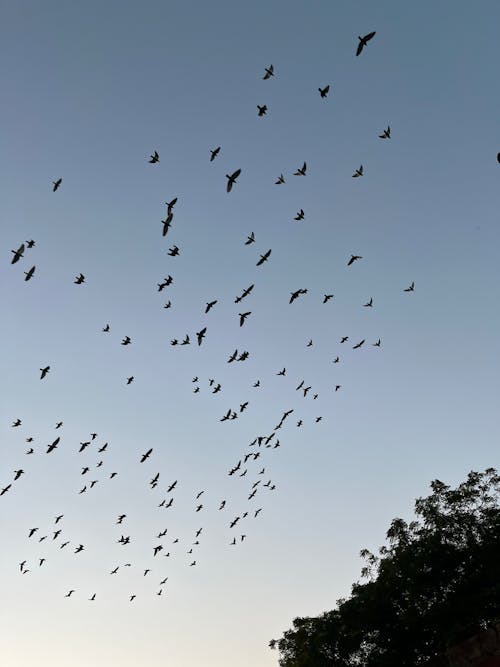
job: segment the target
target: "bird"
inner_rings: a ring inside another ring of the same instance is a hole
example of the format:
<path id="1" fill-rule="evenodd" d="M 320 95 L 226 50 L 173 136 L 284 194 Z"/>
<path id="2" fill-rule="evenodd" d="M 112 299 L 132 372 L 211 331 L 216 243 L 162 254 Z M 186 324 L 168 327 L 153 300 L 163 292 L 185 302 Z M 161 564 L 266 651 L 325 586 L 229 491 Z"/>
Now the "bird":
<path id="1" fill-rule="evenodd" d="M 226 177 L 228 180 L 226 188 L 227 192 L 229 193 L 236 182 L 236 180 L 241 173 L 241 169 L 238 169 L 230 175 L 226 173 Z"/>
<path id="2" fill-rule="evenodd" d="M 214 161 L 215 157 L 216 158 L 220 151 L 221 147 L 219 146 L 212 150 L 210 150 L 210 162 Z"/>
<path id="3" fill-rule="evenodd" d="M 173 214 L 171 213 L 169 218 L 168 216 L 165 220 L 161 220 L 163 227 L 162 232 L 162 236 L 166 236 L 170 228 L 171 227 Z"/>
<path id="4" fill-rule="evenodd" d="M 55 181 L 52 182 L 53 186 L 53 192 L 57 192 L 56 191 L 60 186 L 62 182 L 62 178 L 60 178 Z"/>
<path id="5" fill-rule="evenodd" d="M 245 245 L 249 245 L 254 242 L 255 242 L 255 237 L 254 232 L 250 232 L 252 233 L 248 236 L 247 235 L 247 240 L 245 241 Z"/>
<path id="6" fill-rule="evenodd" d="M 96 597 L 96 596 L 95 592 L 90 599 L 89 597 L 89 601 L 94 601 Z"/>
<path id="7" fill-rule="evenodd" d="M 131 344 L 131 340 L 129 336 L 125 336 L 122 341 L 121 344 L 122 345 L 127 345 Z"/>
<path id="8" fill-rule="evenodd" d="M 301 208 L 294 218 L 295 221 L 299 221 L 304 219 L 304 210 L 302 209 Z"/>
<path id="9" fill-rule="evenodd" d="M 217 300 L 213 300 L 215 301 L 207 302 L 206 305 L 205 314 L 207 314 L 210 310 L 217 302 Z"/>
<path id="10" fill-rule="evenodd" d="M 405 292 L 409 292 L 414 291 L 414 282 L 412 282 L 410 286 L 404 289 Z"/>
<path id="11" fill-rule="evenodd" d="M 256 265 L 257 266 L 259 266 L 266 262 L 271 254 L 272 250 L 270 248 L 265 254 L 261 255 L 260 254 L 260 258 Z"/>
<path id="12" fill-rule="evenodd" d="M 26 247 L 29 249 L 33 248 L 36 244 L 34 240 L 32 239 L 27 241 L 26 242 Z"/>
<path id="13" fill-rule="evenodd" d="M 20 469 L 19 470 L 15 470 L 14 473 L 15 474 L 14 481 L 18 480 L 21 475 L 24 474 L 24 470 Z"/>
<path id="14" fill-rule="evenodd" d="M 335 391 L 338 391 L 341 387 L 341 385 L 336 385 L 335 387 Z"/>
<path id="15" fill-rule="evenodd" d="M 352 264 L 356 261 L 362 259 L 362 256 L 355 255 L 351 255 L 351 256 L 347 264 L 347 266 L 353 265 Z"/>
<path id="16" fill-rule="evenodd" d="M 34 265 L 28 272 L 24 272 L 26 277 L 25 277 L 24 281 L 29 281 L 33 276 L 35 272 L 36 267 Z"/>
<path id="17" fill-rule="evenodd" d="M 258 116 L 261 117 L 265 115 L 266 115 L 268 107 L 266 106 L 268 105 L 257 105 L 258 111 Z"/>
<path id="18" fill-rule="evenodd" d="M 126 384 L 128 385 L 132 383 L 134 379 L 134 376 L 131 376 L 126 379 Z"/>
<path id="19" fill-rule="evenodd" d="M 105 327 L 102 328 L 102 332 L 109 332 L 110 330 L 110 325 L 108 324 L 106 324 Z"/>
<path id="20" fill-rule="evenodd" d="M 373 307 L 373 300 L 371 297 L 368 302 L 364 304 L 363 303 L 363 307 Z"/>
<path id="21" fill-rule="evenodd" d="M 74 554 L 79 553 L 84 550 L 84 546 L 81 544 L 76 548 Z"/>
<path id="22" fill-rule="evenodd" d="M 40 379 L 46 378 L 45 377 L 50 370 L 50 366 L 45 366 L 47 367 L 41 368 L 39 369 L 41 373 Z"/>
<path id="23" fill-rule="evenodd" d="M 310 347 L 314 344 L 313 343 L 312 339 L 310 339 L 307 344 L 306 347 Z"/>
<path id="24" fill-rule="evenodd" d="M 248 287 L 249 288 L 244 289 L 241 296 L 237 296 L 235 299 L 235 303 L 238 303 L 244 298 L 250 294 L 254 287 L 254 284 L 253 284 Z"/>
<path id="25" fill-rule="evenodd" d="M 15 420 L 11 426 L 14 427 L 18 427 L 22 424 L 22 420 L 18 418 L 18 419 Z"/>
<path id="26" fill-rule="evenodd" d="M 285 376 L 286 374 L 286 368 L 285 367 L 275 375 L 279 376 Z"/>
<path id="27" fill-rule="evenodd" d="M 364 344 L 365 340 L 366 339 L 362 339 L 360 342 L 355 345 L 354 345 L 352 349 L 357 349 L 361 347 Z"/>
<path id="28" fill-rule="evenodd" d="M 1 489 L 0 494 L 0 496 L 2 496 L 11 488 L 12 484 L 10 484 L 5 487 Z"/>
<path id="29" fill-rule="evenodd" d="M 179 249 L 177 245 L 174 245 L 173 247 L 169 249 L 167 254 L 170 256 L 174 257 L 179 255 L 180 254 Z"/>
<path id="30" fill-rule="evenodd" d="M 81 284 L 85 282 L 85 276 L 81 273 L 77 276 L 75 276 L 74 284 Z"/>
<path id="31" fill-rule="evenodd" d="M 379 347 L 381 346 L 381 342 L 380 337 L 376 342 L 371 345 L 374 346 Z"/>
<path id="32" fill-rule="evenodd" d="M 181 341 L 181 345 L 189 345 L 190 343 L 190 338 L 188 334 L 186 334 L 186 335 L 182 342 Z"/>
<path id="33" fill-rule="evenodd" d="M 11 251 L 14 255 L 11 261 L 11 264 L 14 264 L 18 262 L 20 258 L 24 256 L 23 254 L 25 250 L 25 246 L 23 242 L 17 250 L 11 250 Z"/>
<path id="34" fill-rule="evenodd" d="M 170 202 L 164 202 L 167 207 L 167 219 L 172 219 L 173 215 L 173 208 L 177 202 L 178 201 L 178 197 L 174 197 Z"/>
<path id="35" fill-rule="evenodd" d="M 48 447 L 46 453 L 49 453 L 53 451 L 57 446 L 60 441 L 60 437 L 57 437 Z"/>
<path id="36" fill-rule="evenodd" d="M 283 184 L 285 183 L 285 180 L 283 174 L 280 174 L 280 175 L 275 182 L 276 185 Z"/>
<path id="37" fill-rule="evenodd" d="M 379 138 L 384 139 L 390 139 L 391 137 L 391 132 L 389 124 L 386 129 L 379 135 Z"/>
<path id="38" fill-rule="evenodd" d="M 363 165 L 361 164 L 359 168 L 355 170 L 354 174 L 352 174 L 352 177 L 355 178 L 363 176 Z"/>
<path id="39" fill-rule="evenodd" d="M 305 294 L 307 293 L 307 289 L 305 289 L 301 288 L 293 292 L 291 292 L 291 296 L 289 302 L 289 304 L 293 303 L 293 301 L 297 299 L 300 295 Z"/>
<path id="40" fill-rule="evenodd" d="M 263 80 L 267 80 L 273 76 L 274 76 L 274 68 L 272 64 L 270 66 L 265 68 L 265 73 L 263 77 Z"/>
<path id="41" fill-rule="evenodd" d="M 304 162 L 302 166 L 302 167 L 297 168 L 297 169 L 294 173 L 294 175 L 300 176 L 304 176 L 306 175 L 307 165 L 305 161 Z"/>
<path id="42" fill-rule="evenodd" d="M 371 39 L 375 36 L 376 32 L 374 31 L 373 31 L 362 37 L 358 36 L 359 43 L 357 47 L 356 54 L 356 56 L 359 56 L 363 50 L 363 49 Z"/>
<path id="43" fill-rule="evenodd" d="M 167 309 L 171 308 L 171 301 L 168 301 L 168 302 L 164 304 L 163 308 L 166 309 Z"/>
<path id="44" fill-rule="evenodd" d="M 59 515 L 55 517 L 55 521 L 54 523 L 56 524 L 65 516 L 63 515 Z"/>
<path id="45" fill-rule="evenodd" d="M 153 163 L 152 164 L 159 162 L 159 155 L 157 151 L 155 150 L 153 154 L 153 155 L 150 156 L 149 163 Z"/>
<path id="46" fill-rule="evenodd" d="M 330 87 L 330 85 L 328 85 L 323 88 L 318 88 L 318 90 L 321 96 L 321 98 L 326 98 L 328 94 Z"/>
<path id="47" fill-rule="evenodd" d="M 243 326 L 243 325 L 247 318 L 251 313 L 251 311 L 250 311 L 243 313 L 239 313 L 239 323 L 240 327 Z"/>
<path id="48" fill-rule="evenodd" d="M 69 597 L 76 591 L 72 589 L 73 590 L 71 590 L 64 596 L 66 597 L 70 598 Z"/>
<path id="49" fill-rule="evenodd" d="M 334 297 L 334 295 L 332 294 L 324 294 L 323 303 L 323 304 L 328 303 L 326 302 Z"/>
<path id="50" fill-rule="evenodd" d="M 140 463 L 142 463 L 146 461 L 149 457 L 151 454 L 153 450 L 151 447 L 147 452 L 143 454 L 140 460 Z"/>
<path id="51" fill-rule="evenodd" d="M 205 327 L 196 333 L 198 345 L 201 346 L 201 344 L 203 340 L 206 333 L 207 328 Z"/>
<path id="52" fill-rule="evenodd" d="M 339 357 L 337 356 L 333 361 L 333 363 L 339 363 Z"/>

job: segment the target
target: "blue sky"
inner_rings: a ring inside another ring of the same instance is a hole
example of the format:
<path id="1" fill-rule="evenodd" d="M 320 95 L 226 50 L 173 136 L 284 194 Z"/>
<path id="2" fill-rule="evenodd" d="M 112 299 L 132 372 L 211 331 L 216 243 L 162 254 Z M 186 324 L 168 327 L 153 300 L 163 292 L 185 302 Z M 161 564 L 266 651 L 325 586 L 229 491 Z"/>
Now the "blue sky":
<path id="1" fill-rule="evenodd" d="M 346 595 L 361 571 L 360 549 L 378 547 L 393 516 L 410 517 L 414 498 L 426 494 L 432 478 L 458 484 L 470 470 L 498 465 L 498 273 L 499 123 L 497 3 L 309 2 L 91 2 L 5 2 L 0 35 L 2 70 L 1 197 L 2 399 L 0 406 L 2 488 L 12 482 L 14 469 L 26 472 L 0 500 L 4 545 L 1 556 L 1 663 L 18 667 L 134 665 L 160 659 L 177 667 L 277 665 L 277 655 L 266 647 L 298 615 L 318 614 Z M 285 410 L 295 409 L 279 433 L 280 448 L 264 449 L 243 478 L 227 475 L 257 435 L 270 434 Z M 169 341 L 207 326 L 204 345 L 171 346 Z M 172 510 L 157 508 L 169 483 L 179 479 Z M 178 196 L 168 237 L 161 237 L 166 202 Z M 81 454 L 77 450 L 93 431 L 109 449 L 100 457 L 94 444 Z M 10 251 L 32 237 L 37 243 L 13 266 Z M 249 407 L 237 420 L 221 423 L 220 416 L 248 400 Z M 276 485 L 247 500 L 252 484 L 260 478 Z M 357 35 L 378 32 L 356 59 Z M 230 195 L 225 192 L 225 174 L 243 170 Z M 235 348 L 251 352 L 246 362 L 225 363 Z M 26 537 L 31 526 L 50 536 L 42 544 Z M 239 309 L 233 299 L 252 283 L 256 287 Z M 55 515 L 64 514 L 61 537 L 51 540 Z M 194 568 L 187 553 L 202 526 Z M 294 389 L 303 378 L 313 388 L 305 399 Z M 160 294 L 155 285 L 170 273 L 175 283 Z M 60 433 L 61 445 L 49 457 L 44 449 Z M 161 541 L 170 558 L 152 556 L 153 546 Z M 291 175 L 305 160 L 309 166 L 305 179 Z M 289 306 L 290 292 L 301 288 L 309 292 Z M 86 479 L 99 479 L 94 489 L 78 494 Z M 270 261 L 257 269 L 256 260 L 271 247 Z M 264 68 L 273 63 L 276 77 L 263 82 Z M 209 392 L 210 377 L 223 385 L 219 395 Z M 228 522 L 249 510 L 235 533 Z M 34 264 L 37 272 L 27 284 L 22 273 Z M 203 489 L 203 510 L 196 514 L 196 494 Z M 132 537 L 128 547 L 115 543 L 122 533 Z M 330 84 L 329 97 L 321 100 L 317 88 Z M 138 458 L 152 446 L 153 455 L 141 466 Z M 48 365 L 51 373 L 40 382 L 38 368 Z M 259 119 L 256 105 L 268 105 L 268 115 Z M 240 329 L 238 312 L 253 312 Z M 161 155 L 157 165 L 147 163 L 154 149 Z M 389 123 L 391 141 L 377 138 Z M 148 482 L 159 471 L 160 483 L 153 491 Z M 210 150 L 221 145 L 220 155 L 210 164 Z M 72 282 L 81 271 L 87 280 L 81 287 Z M 123 528 L 114 524 L 120 513 L 128 514 Z M 51 183 L 61 176 L 63 185 L 53 194 Z M 247 538 L 235 547 L 228 543 L 243 533 Z M 351 253 L 364 258 L 347 268 Z M 35 454 L 24 455 L 31 435 Z M 165 254 L 176 243 L 180 257 Z M 206 316 L 205 302 L 219 300 Z M 363 163 L 364 177 L 350 177 Z M 301 207 L 306 220 L 292 222 Z M 252 230 L 257 242 L 243 245 Z M 165 541 L 153 536 L 168 527 Z M 25 559 L 31 572 L 18 572 Z M 282 172 L 287 183 L 273 184 Z M 415 292 L 402 292 L 414 280 Z M 373 296 L 373 309 L 361 306 Z M 128 334 L 133 345 L 119 345 Z"/>

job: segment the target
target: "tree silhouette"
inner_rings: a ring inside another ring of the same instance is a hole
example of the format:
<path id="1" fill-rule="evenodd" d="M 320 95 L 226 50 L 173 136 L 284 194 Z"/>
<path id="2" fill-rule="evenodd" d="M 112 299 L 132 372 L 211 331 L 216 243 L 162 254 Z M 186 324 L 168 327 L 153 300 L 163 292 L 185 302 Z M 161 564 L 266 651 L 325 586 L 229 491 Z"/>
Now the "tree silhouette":
<path id="1" fill-rule="evenodd" d="M 448 648 L 500 619 L 500 477 L 495 469 L 489 468 L 482 472 L 470 471 L 466 480 L 454 490 L 439 480 L 432 481 L 430 496 L 415 501 L 416 519 L 408 524 L 399 517 L 393 520 L 386 534 L 387 542 L 376 555 L 365 549 L 359 554 L 366 560 L 360 576 L 367 582 L 353 584 L 350 598 L 338 600 L 336 608 L 315 618 L 295 618 L 292 629 L 286 631 L 280 640 L 271 640 L 270 646 L 279 650 L 281 667 L 397 667 L 422 665 Z"/>

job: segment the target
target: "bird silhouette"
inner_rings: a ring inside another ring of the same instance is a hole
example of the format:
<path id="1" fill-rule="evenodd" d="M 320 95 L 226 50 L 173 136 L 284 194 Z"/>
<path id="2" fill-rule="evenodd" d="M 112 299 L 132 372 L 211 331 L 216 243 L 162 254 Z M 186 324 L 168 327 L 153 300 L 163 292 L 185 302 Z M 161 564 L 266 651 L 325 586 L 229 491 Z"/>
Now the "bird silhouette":
<path id="1" fill-rule="evenodd" d="M 271 255 L 272 250 L 270 248 L 265 254 L 261 255 L 260 254 L 260 258 L 256 265 L 256 266 L 260 266 L 261 265 L 268 260 L 270 255 Z"/>
<path id="2" fill-rule="evenodd" d="M 212 150 L 210 150 L 210 162 L 214 161 L 215 157 L 216 158 L 220 151 L 221 147 L 219 146 Z"/>
<path id="3" fill-rule="evenodd" d="M 45 366 L 47 367 L 41 368 L 39 369 L 41 373 L 40 379 L 43 379 L 48 374 L 50 370 L 50 366 Z"/>
<path id="4" fill-rule="evenodd" d="M 384 130 L 383 130 L 382 134 L 379 135 L 379 138 L 384 139 L 390 139 L 391 137 L 391 133 L 390 126 L 386 126 L 388 127 Z"/>
<path id="5" fill-rule="evenodd" d="M 328 301 L 334 297 L 334 295 L 332 294 L 324 294 L 323 303 L 324 304 L 328 302 Z"/>
<path id="6" fill-rule="evenodd" d="M 351 255 L 351 256 L 347 264 L 347 266 L 353 265 L 352 264 L 356 261 L 362 259 L 362 257 L 357 255 Z"/>
<path id="7" fill-rule="evenodd" d="M 247 318 L 251 313 L 251 311 L 250 311 L 243 313 L 239 313 L 239 325 L 241 328 L 245 322 Z"/>
<path id="8" fill-rule="evenodd" d="M 83 284 L 85 281 L 85 277 L 81 272 L 79 275 L 75 277 L 74 283 L 80 285 L 78 284 Z"/>
<path id="9" fill-rule="evenodd" d="M 57 180 L 52 182 L 53 186 L 53 192 L 57 192 L 56 191 L 60 186 L 62 182 L 62 178 L 60 178 Z"/>
<path id="10" fill-rule="evenodd" d="M 357 47 L 356 54 L 356 56 L 359 56 L 368 42 L 369 41 L 375 36 L 376 32 L 374 31 L 373 31 L 364 36 L 365 37 L 358 36 L 359 43 Z"/>
<path id="11" fill-rule="evenodd" d="M 261 117 L 265 115 L 266 115 L 268 107 L 265 105 L 259 106 L 261 105 L 257 105 L 258 111 L 258 116 Z"/>
<path id="12" fill-rule="evenodd" d="M 305 176 L 306 174 L 307 169 L 307 165 L 305 161 L 302 166 L 303 167 L 297 168 L 297 169 L 294 173 L 294 175 L 301 176 Z"/>
<path id="13" fill-rule="evenodd" d="M 410 292 L 414 291 L 414 282 L 412 282 L 410 286 L 404 289 L 405 292 Z"/>
<path id="14" fill-rule="evenodd" d="M 150 156 L 149 163 L 153 163 L 152 164 L 159 162 L 159 155 L 157 151 L 155 150 L 153 154 L 153 155 Z"/>
<path id="15" fill-rule="evenodd" d="M 255 242 L 255 237 L 254 232 L 250 232 L 252 233 L 248 236 L 247 235 L 247 240 L 245 241 L 245 245 L 250 245 L 250 244 Z"/>
<path id="16" fill-rule="evenodd" d="M 241 173 L 241 169 L 238 169 L 230 175 L 226 173 L 226 177 L 228 180 L 227 184 L 226 189 L 228 193 L 231 191 L 233 186 L 236 182 L 236 180 Z"/>
<path id="17" fill-rule="evenodd" d="M 244 289 L 241 295 L 236 297 L 234 302 L 237 303 L 238 303 L 243 299 L 250 294 L 254 287 L 254 284 L 253 284 L 248 287 L 249 288 Z"/>
<path id="18" fill-rule="evenodd" d="M 18 262 L 20 258 L 24 256 L 23 254 L 25 250 L 25 246 L 23 242 L 17 250 L 11 250 L 14 256 L 13 257 L 10 264 L 14 264 Z"/>
<path id="19" fill-rule="evenodd" d="M 371 297 L 368 302 L 364 304 L 363 303 L 363 307 L 373 307 L 373 300 Z"/>
<path id="20" fill-rule="evenodd" d="M 365 340 L 366 339 L 362 339 L 360 342 L 355 345 L 354 345 L 352 349 L 358 349 L 364 344 Z"/>
<path id="21" fill-rule="evenodd" d="M 355 178 L 363 176 L 363 165 L 359 165 L 361 166 L 357 169 L 355 171 L 352 175 L 353 178 Z"/>
<path id="22" fill-rule="evenodd" d="M 274 76 L 274 68 L 272 64 L 270 66 L 265 68 L 265 73 L 263 77 L 263 80 L 267 80 L 273 76 Z"/>
<path id="23" fill-rule="evenodd" d="M 140 460 L 140 463 L 142 463 L 146 461 L 150 456 L 153 450 L 151 447 L 147 452 L 143 454 Z"/>
<path id="24" fill-rule="evenodd" d="M 299 221 L 304 219 L 304 210 L 302 209 L 301 208 L 294 218 L 295 221 Z"/>
<path id="25" fill-rule="evenodd" d="M 25 277 L 24 281 L 29 281 L 33 276 L 35 272 L 36 267 L 34 265 L 28 272 L 24 272 L 26 277 Z"/>
<path id="26" fill-rule="evenodd" d="M 197 338 L 198 346 L 200 346 L 205 336 L 207 328 L 205 327 L 196 333 Z"/>
<path id="27" fill-rule="evenodd" d="M 106 324 L 104 328 L 101 330 L 104 332 L 109 332 L 110 330 L 110 325 L 108 324 Z"/>
<path id="28" fill-rule="evenodd" d="M 328 94 L 330 87 L 329 85 L 328 85 L 323 88 L 318 88 L 318 90 L 322 98 L 326 98 Z"/>

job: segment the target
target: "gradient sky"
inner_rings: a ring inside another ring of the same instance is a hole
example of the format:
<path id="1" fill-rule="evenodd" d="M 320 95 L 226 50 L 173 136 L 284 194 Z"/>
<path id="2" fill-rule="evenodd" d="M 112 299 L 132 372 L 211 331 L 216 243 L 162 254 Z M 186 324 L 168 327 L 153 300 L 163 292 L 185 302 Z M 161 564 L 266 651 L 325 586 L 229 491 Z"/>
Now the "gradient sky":
<path id="1" fill-rule="evenodd" d="M 2 83 L 0 224 L 1 228 L 1 487 L 12 482 L 14 469 L 26 472 L 2 498 L 0 663 L 9 667 L 98 667 L 166 664 L 178 667 L 263 667 L 276 665 L 278 656 L 266 646 L 301 616 L 332 609 L 360 574 L 359 550 L 380 545 L 392 517 L 411 518 L 414 498 L 426 494 L 432 478 L 456 485 L 472 470 L 498 465 L 499 204 L 500 94 L 498 83 L 500 5 L 495 1 L 402 2 L 398 0 L 230 2 L 130 1 L 44 2 L 2 2 L 0 33 Z M 226 475 L 258 434 L 270 434 L 284 410 L 295 409 L 279 433 L 281 448 L 265 449 L 244 478 Z M 205 327 L 208 333 L 202 346 L 171 347 L 169 341 Z M 234 297 L 253 282 L 256 289 L 241 305 L 253 314 L 240 329 Z M 179 197 L 169 236 L 161 237 L 165 200 Z M 169 558 L 151 556 L 156 533 L 166 528 Z M 12 267 L 10 250 L 31 237 L 37 245 Z M 156 507 L 175 478 L 179 480 L 172 510 Z M 247 400 L 250 407 L 236 420 L 220 424 L 220 416 Z M 259 478 L 277 485 L 247 501 L 250 485 Z M 355 57 L 357 35 L 378 31 L 359 59 Z M 61 419 L 61 445 L 49 456 L 44 453 Z M 234 348 L 251 352 L 246 363 L 225 363 Z M 243 170 L 231 194 L 225 192 L 225 173 Z M 248 508 L 253 513 L 232 532 L 228 521 Z M 193 568 L 186 552 L 203 526 Z M 52 541 L 54 516 L 63 513 L 61 538 Z M 31 526 L 50 536 L 42 543 L 26 537 Z M 170 273 L 175 283 L 159 295 L 155 285 Z M 294 388 L 303 378 L 313 388 L 306 400 Z M 80 455 L 76 450 L 95 431 L 96 443 Z M 77 494 L 87 478 L 100 481 L 89 493 Z M 110 443 L 98 470 L 96 444 Z M 271 248 L 270 262 L 256 269 L 257 256 Z M 289 294 L 300 287 L 309 292 L 289 306 Z M 208 378 L 223 384 L 220 394 L 210 394 Z M 195 513 L 195 495 L 203 489 L 203 511 Z M 273 63 L 276 76 L 263 82 L 264 68 Z M 34 438 L 35 455 L 25 456 L 28 435 Z M 306 160 L 306 179 L 290 175 Z M 268 104 L 268 116 L 258 119 L 256 104 Z M 151 491 L 148 481 L 160 471 L 160 487 Z M 22 273 L 35 264 L 35 277 L 27 284 Z M 329 99 L 321 100 L 317 88 L 330 84 Z M 180 246 L 180 258 L 165 255 L 172 244 Z M 157 166 L 146 161 L 155 148 L 161 156 Z M 234 548 L 229 541 L 243 532 L 248 538 Z M 115 543 L 121 534 L 132 536 L 129 547 Z M 210 164 L 209 150 L 221 145 L 220 156 Z M 47 364 L 52 371 L 40 382 L 38 369 Z M 141 453 L 154 449 L 148 463 L 138 464 Z M 301 223 L 291 221 L 301 207 L 307 216 Z M 392 140 L 377 139 L 389 123 Z M 123 527 L 114 525 L 119 513 L 129 515 Z M 193 395 L 192 377 L 199 376 L 200 393 Z M 51 182 L 61 176 L 64 182 L 54 195 Z M 87 277 L 83 286 L 72 284 L 80 271 Z M 20 561 L 28 560 L 29 574 L 19 574 Z M 351 252 L 364 259 L 346 267 Z M 205 317 L 206 301 L 220 301 Z M 350 176 L 363 163 L 363 179 Z M 257 243 L 243 245 L 252 230 Z M 273 185 L 282 172 L 287 184 Z M 374 309 L 361 307 L 372 296 Z M 325 292 L 336 296 L 323 306 Z M 119 345 L 126 334 L 134 344 Z M 402 292 L 414 280 L 415 292 Z"/>

